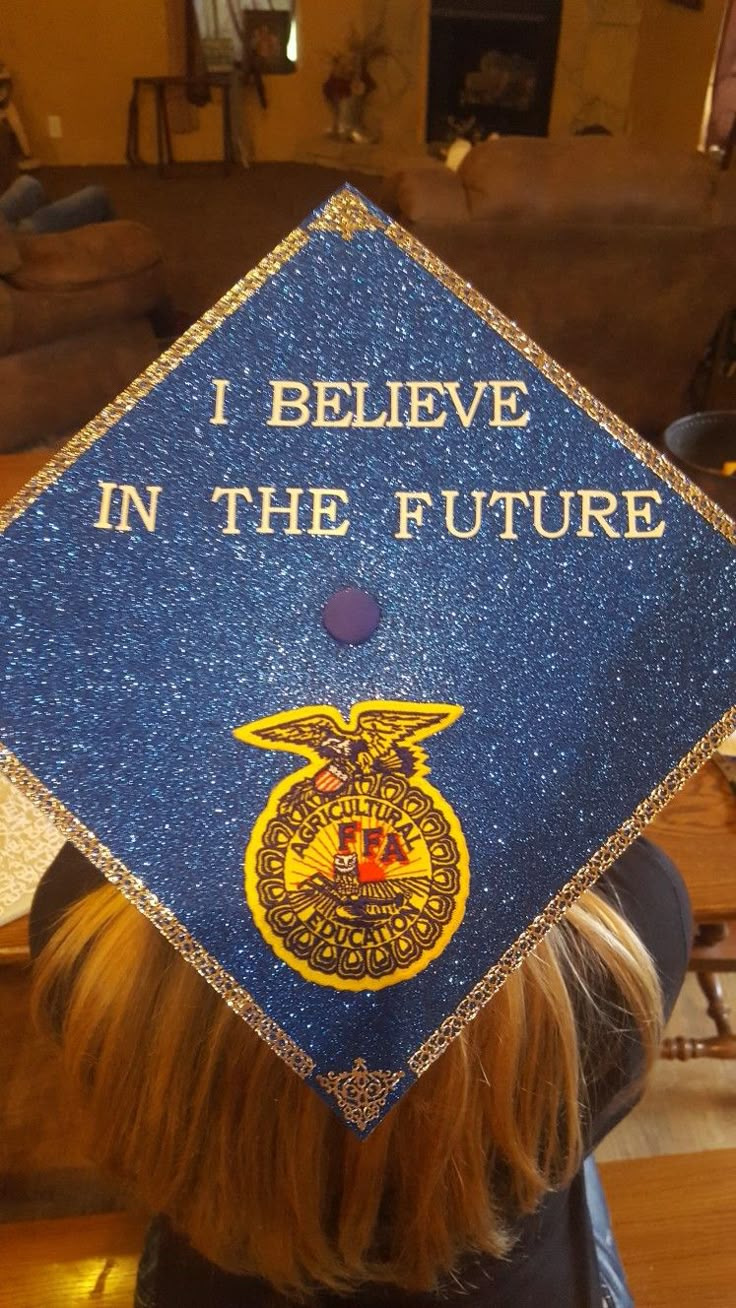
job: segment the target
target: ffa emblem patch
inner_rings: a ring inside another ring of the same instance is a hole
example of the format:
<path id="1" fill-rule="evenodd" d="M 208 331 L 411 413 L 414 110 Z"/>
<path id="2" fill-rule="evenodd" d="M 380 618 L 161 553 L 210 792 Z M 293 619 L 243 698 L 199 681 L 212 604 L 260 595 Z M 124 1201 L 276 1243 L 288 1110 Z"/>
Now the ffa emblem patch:
<path id="1" fill-rule="evenodd" d="M 454 723 L 463 711 L 456 705 L 371 701 L 354 705 L 348 722 L 331 706 L 310 706 L 262 718 L 235 730 L 236 737 L 254 746 L 302 754 L 310 764 L 277 784 L 255 826 L 245 854 L 245 894 L 256 925 L 276 954 L 309 981 L 346 990 L 379 989 L 415 976 L 443 951 L 463 917 L 468 892 L 469 858 L 460 823 L 449 804 L 427 780 L 426 754 L 415 742 Z"/>

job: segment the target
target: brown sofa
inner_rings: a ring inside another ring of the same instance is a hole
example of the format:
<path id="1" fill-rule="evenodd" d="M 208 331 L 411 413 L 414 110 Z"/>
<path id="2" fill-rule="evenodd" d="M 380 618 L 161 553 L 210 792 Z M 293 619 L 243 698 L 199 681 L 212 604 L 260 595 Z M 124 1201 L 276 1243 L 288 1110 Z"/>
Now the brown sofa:
<path id="1" fill-rule="evenodd" d="M 115 221 L 51 235 L 16 235 L 0 217 L 0 451 L 5 452 L 55 442 L 79 428 L 109 402 L 156 356 L 159 348 L 148 317 L 164 300 L 163 271 L 160 250 L 148 229 L 135 222 Z"/>
<path id="2" fill-rule="evenodd" d="M 717 171 L 705 157 L 637 150 L 627 139 L 586 136 L 556 140 L 518 137 L 485 142 L 470 151 L 455 174 L 440 164 L 408 168 L 387 180 L 385 203 L 416 235 L 473 284 L 624 419 L 647 435 L 657 436 L 668 422 L 690 408 L 686 390 L 698 361 L 724 312 L 736 303 L 736 177 Z"/>

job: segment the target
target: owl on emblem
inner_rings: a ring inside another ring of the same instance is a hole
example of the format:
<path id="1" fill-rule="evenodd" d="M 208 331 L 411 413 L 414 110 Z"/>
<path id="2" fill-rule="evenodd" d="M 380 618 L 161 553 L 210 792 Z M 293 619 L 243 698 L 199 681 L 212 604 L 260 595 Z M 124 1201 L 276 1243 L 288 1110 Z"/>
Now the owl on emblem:
<path id="1" fill-rule="evenodd" d="M 367 701 L 356 704 L 347 719 L 329 705 L 303 707 L 261 718 L 235 729 L 234 736 L 254 747 L 303 755 L 309 764 L 277 782 L 253 828 L 244 857 L 246 896 L 255 924 L 274 952 L 307 980 L 346 989 L 376 989 L 409 978 L 439 955 L 462 919 L 469 881 L 468 855 L 460 823 L 444 796 L 428 781 L 427 755 L 418 741 L 453 724 L 463 711 L 458 705 L 388 701 Z"/>

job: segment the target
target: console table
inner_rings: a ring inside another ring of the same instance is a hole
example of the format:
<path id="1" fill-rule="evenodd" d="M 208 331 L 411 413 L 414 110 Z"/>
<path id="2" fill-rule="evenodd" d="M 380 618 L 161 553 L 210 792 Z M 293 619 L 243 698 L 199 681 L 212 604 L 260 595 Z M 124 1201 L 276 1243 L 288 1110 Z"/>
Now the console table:
<path id="1" fill-rule="evenodd" d="M 172 88 L 183 90 L 188 86 L 188 79 L 182 76 L 163 75 L 134 78 L 131 100 L 129 105 L 126 148 L 126 159 L 133 166 L 143 164 L 139 144 L 140 98 L 142 89 L 152 89 L 154 96 L 157 148 L 158 175 L 163 176 L 165 167 L 174 162 L 169 119 L 167 93 Z M 233 77 L 228 73 L 209 73 L 201 80 L 210 91 L 220 91 L 222 120 L 223 168 L 226 176 L 236 159 L 236 149 L 233 137 L 230 98 Z"/>
<path id="2" fill-rule="evenodd" d="M 736 797 L 725 777 L 713 761 L 709 761 L 686 785 L 649 827 L 646 834 L 669 855 L 681 871 L 690 893 L 697 928 L 688 968 L 695 973 L 708 1004 L 707 1011 L 716 1028 L 716 1034 L 710 1038 L 670 1037 L 663 1042 L 662 1057 L 683 1060 L 705 1057 L 736 1059 L 736 1033 L 731 1026 L 730 1013 L 719 978 L 719 973 L 736 971 Z"/>

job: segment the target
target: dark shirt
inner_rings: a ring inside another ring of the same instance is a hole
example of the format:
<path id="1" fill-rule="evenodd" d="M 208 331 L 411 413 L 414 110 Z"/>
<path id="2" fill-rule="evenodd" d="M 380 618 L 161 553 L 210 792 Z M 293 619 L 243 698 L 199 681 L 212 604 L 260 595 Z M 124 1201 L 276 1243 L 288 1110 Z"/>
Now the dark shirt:
<path id="1" fill-rule="evenodd" d="M 366 1308 L 437 1308 L 441 1303 L 457 1304 L 458 1308 L 536 1308 L 548 1304 L 558 1308 L 600 1308 L 601 1296 L 582 1171 L 567 1189 L 547 1195 L 536 1212 L 518 1223 L 519 1239 L 507 1262 L 485 1257 L 469 1257 L 458 1267 L 457 1276 L 440 1294 L 409 1294 L 398 1289 L 369 1287 L 347 1299 L 325 1294 L 314 1300 L 314 1308 L 346 1308 L 347 1303 Z M 657 847 L 642 839 L 637 840 L 597 884 L 628 920 L 652 955 L 663 989 L 665 1014 L 669 1016 L 683 981 L 694 927 L 687 892 L 678 871 Z M 152 1264 L 147 1280 L 151 1308 L 276 1308 L 289 1303 L 258 1279 L 228 1275 L 196 1253 L 160 1218 L 153 1228 L 145 1256 Z M 52 932 L 61 911 L 102 883 L 103 877 L 71 844 L 65 845 L 39 884 L 31 911 L 31 949 L 36 954 Z M 616 1062 L 607 1066 L 606 1051 L 587 1060 L 593 1068 L 599 1062 L 607 1068 L 600 1082 L 590 1088 L 593 1109 L 588 1142 L 592 1150 L 635 1104 L 642 1052 L 636 1040 L 623 1040 Z"/>

